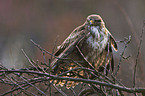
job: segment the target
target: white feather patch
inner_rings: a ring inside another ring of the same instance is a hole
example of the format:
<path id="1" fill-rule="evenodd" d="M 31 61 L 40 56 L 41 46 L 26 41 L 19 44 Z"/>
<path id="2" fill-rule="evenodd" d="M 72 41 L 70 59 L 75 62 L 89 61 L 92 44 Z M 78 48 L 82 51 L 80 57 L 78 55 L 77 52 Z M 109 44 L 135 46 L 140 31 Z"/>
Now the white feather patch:
<path id="1" fill-rule="evenodd" d="M 102 52 L 103 48 L 105 48 L 107 44 L 108 40 L 108 33 L 106 34 L 104 29 L 100 30 L 99 31 L 99 26 L 91 26 L 91 30 L 93 31 L 91 31 L 93 35 L 94 33 L 95 37 L 92 36 L 92 35 L 87 39 L 87 43 L 91 46 L 92 46 L 95 51 L 96 49 L 100 51 L 98 52 Z"/>

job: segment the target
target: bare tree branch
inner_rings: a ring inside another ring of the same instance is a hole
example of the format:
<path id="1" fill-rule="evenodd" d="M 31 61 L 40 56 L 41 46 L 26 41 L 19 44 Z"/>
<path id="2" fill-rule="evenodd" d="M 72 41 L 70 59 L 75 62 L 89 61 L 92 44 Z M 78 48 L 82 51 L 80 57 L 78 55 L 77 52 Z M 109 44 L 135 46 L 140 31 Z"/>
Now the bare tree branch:
<path id="1" fill-rule="evenodd" d="M 116 84 L 107 83 L 95 80 L 86 79 L 78 78 L 64 77 L 57 76 L 55 75 L 51 75 L 47 73 L 38 72 L 34 71 L 20 70 L 0 70 L 0 73 L 4 72 L 7 73 L 11 73 L 15 72 L 20 73 L 29 73 L 36 74 L 40 76 L 44 76 L 48 77 L 48 80 L 52 79 L 53 80 L 61 80 L 74 81 L 86 83 L 99 85 L 108 87 L 116 89 L 127 92 L 132 93 L 142 93 L 142 95 L 145 91 L 145 88 L 133 88 L 123 87 Z"/>

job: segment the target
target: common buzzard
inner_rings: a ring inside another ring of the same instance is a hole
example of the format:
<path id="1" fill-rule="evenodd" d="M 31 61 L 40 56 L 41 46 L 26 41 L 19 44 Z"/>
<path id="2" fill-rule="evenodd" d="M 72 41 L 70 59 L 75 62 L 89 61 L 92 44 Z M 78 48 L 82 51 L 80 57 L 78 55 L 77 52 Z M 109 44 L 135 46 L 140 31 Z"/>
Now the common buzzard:
<path id="1" fill-rule="evenodd" d="M 95 76 L 92 75 L 97 73 L 90 74 L 91 73 L 90 71 L 86 71 L 85 68 L 90 69 L 95 69 L 96 71 L 97 72 L 102 72 L 103 74 L 107 74 L 110 68 L 112 71 L 114 67 L 113 59 L 112 46 L 116 52 L 117 50 L 117 45 L 113 37 L 110 32 L 109 32 L 105 26 L 105 24 L 100 16 L 98 15 L 93 14 L 88 16 L 84 24 L 80 26 L 73 30 L 73 31 L 58 48 L 57 52 L 56 50 L 55 56 L 57 56 L 57 58 L 55 58 L 51 64 L 52 65 L 53 73 L 53 74 L 66 77 L 83 78 L 93 79 Z M 64 81 L 58 81 L 54 83 L 62 85 L 66 84 L 67 89 L 68 88 L 72 86 L 74 87 L 77 83 L 73 83 L 73 81 L 69 81 L 67 82 L 63 80 Z"/>

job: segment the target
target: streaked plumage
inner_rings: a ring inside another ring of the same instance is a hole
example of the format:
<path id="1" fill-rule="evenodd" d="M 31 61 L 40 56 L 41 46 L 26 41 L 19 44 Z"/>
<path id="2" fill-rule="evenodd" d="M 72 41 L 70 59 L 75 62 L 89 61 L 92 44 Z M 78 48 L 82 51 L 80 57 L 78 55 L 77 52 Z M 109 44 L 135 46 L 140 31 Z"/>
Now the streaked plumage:
<path id="1" fill-rule="evenodd" d="M 52 63 L 51 64 L 54 71 L 53 74 L 54 74 L 58 75 L 63 73 L 74 68 L 83 67 L 93 69 L 91 68 L 95 68 L 98 72 L 109 72 L 107 71 L 111 68 L 113 70 L 114 67 L 112 50 L 111 46 L 113 47 L 116 52 L 117 50 L 117 45 L 113 37 L 109 31 L 107 29 L 102 19 L 99 15 L 91 15 L 87 17 L 87 19 L 84 24 L 80 26 L 75 29 L 58 48 L 58 49 L 55 54 L 55 56 L 58 56 L 58 58 L 69 58 L 77 62 L 77 64 L 73 63 L 72 61 L 66 60 L 62 60 L 54 59 Z M 85 71 L 78 69 L 62 75 L 63 76 L 73 77 L 80 78 L 86 78 L 93 79 L 93 76 L 89 75 L 89 73 Z M 72 81 L 68 81 L 70 82 L 70 84 L 66 84 L 67 87 L 70 87 L 72 83 Z M 63 85 L 64 82 L 59 82 L 58 80 L 58 84 Z M 77 84 L 75 83 L 72 84 L 74 84 L 73 86 Z M 111 64 L 111 67 L 108 67 L 110 66 Z M 106 69 L 105 71 L 103 70 Z"/>

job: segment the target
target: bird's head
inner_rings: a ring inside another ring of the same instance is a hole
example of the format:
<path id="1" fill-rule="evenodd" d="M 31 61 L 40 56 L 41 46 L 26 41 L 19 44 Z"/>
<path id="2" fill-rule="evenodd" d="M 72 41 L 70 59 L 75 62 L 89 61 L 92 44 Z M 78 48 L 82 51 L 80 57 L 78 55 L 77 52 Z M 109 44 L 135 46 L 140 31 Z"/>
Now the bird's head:
<path id="1" fill-rule="evenodd" d="M 91 26 L 100 26 L 104 25 L 104 23 L 102 19 L 99 15 L 96 15 L 92 14 L 94 15 L 89 15 L 87 18 L 87 24 Z"/>

